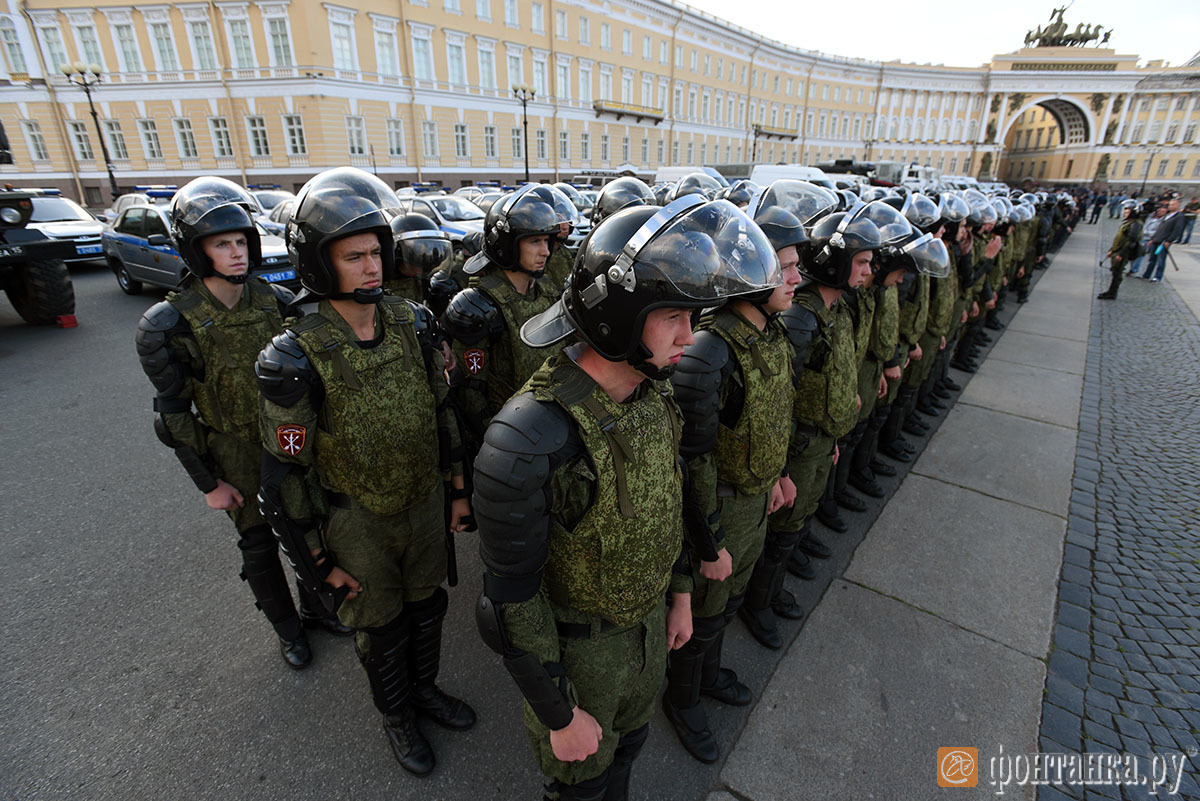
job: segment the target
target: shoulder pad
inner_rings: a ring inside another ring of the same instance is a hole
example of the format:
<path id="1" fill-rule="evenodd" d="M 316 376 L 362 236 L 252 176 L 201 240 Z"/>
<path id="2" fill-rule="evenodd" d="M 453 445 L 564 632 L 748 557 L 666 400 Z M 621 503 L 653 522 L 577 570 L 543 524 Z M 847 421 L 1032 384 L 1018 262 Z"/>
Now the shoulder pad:
<path id="1" fill-rule="evenodd" d="M 674 389 L 674 397 L 682 413 L 684 425 L 680 450 L 685 459 L 709 452 L 715 447 L 718 430 L 721 388 L 732 370 L 729 344 L 717 333 L 703 329 L 696 332 L 693 343 L 686 350 L 670 379 Z"/>
<path id="2" fill-rule="evenodd" d="M 135 337 L 136 348 L 143 369 L 161 395 L 169 397 L 177 396 L 183 389 L 187 371 L 186 365 L 180 363 L 168 346 L 168 341 L 171 336 L 190 333 L 190 327 L 174 305 L 166 300 L 151 307 L 140 319 Z"/>
<path id="3" fill-rule="evenodd" d="M 429 280 L 429 292 L 431 296 L 436 296 L 444 299 L 444 302 L 448 304 L 449 300 L 455 296 L 462 288 L 455 280 L 450 270 L 438 270 L 431 274 Z"/>
<path id="4" fill-rule="evenodd" d="M 410 306 L 414 314 L 414 325 L 417 338 L 423 352 L 440 350 L 445 338 L 436 319 L 430 310 L 425 305 L 411 301 L 406 301 Z"/>
<path id="5" fill-rule="evenodd" d="M 813 311 L 801 305 L 793 304 L 779 316 L 783 323 L 789 340 L 794 348 L 807 347 L 816 337 L 821 327 L 821 322 Z"/>
<path id="6" fill-rule="evenodd" d="M 315 385 L 319 383 L 319 377 L 307 356 L 299 345 L 298 336 L 292 329 L 274 337 L 258 356 L 254 367 L 260 391 L 265 398 L 282 407 L 291 407 Z"/>
<path id="7" fill-rule="evenodd" d="M 286 287 L 281 285 L 273 283 L 269 285 L 281 307 L 285 317 L 296 299 L 295 293 Z"/>
<path id="8" fill-rule="evenodd" d="M 553 473 L 576 449 L 583 449 L 568 413 L 556 404 L 536 400 L 532 393 L 524 393 L 509 401 L 491 421 L 474 465 L 474 492 L 472 504 L 479 530 L 481 555 L 490 573 L 504 579 L 515 579 L 539 573 L 548 553 L 549 517 L 552 500 L 549 488 Z"/>
<path id="9" fill-rule="evenodd" d="M 486 293 L 472 287 L 459 292 L 450 302 L 441 319 L 442 328 L 448 336 L 465 344 L 472 345 L 504 334 L 506 328 L 503 315 L 493 299 Z"/>

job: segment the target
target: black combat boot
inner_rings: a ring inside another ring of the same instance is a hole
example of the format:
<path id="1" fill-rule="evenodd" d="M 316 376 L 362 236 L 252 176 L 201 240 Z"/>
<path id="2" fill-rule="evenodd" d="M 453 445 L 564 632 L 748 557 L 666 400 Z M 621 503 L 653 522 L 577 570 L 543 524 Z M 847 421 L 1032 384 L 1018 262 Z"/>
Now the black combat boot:
<path id="1" fill-rule="evenodd" d="M 411 704 L 414 709 L 443 727 L 454 730 L 466 730 L 476 722 L 476 714 L 466 702 L 446 694 L 435 683 L 439 670 L 443 620 L 448 606 L 448 597 L 444 588 L 438 587 L 430 598 L 407 604 L 406 613 L 410 623 L 410 634 L 407 653 L 409 673 L 412 686 Z"/>
<path id="2" fill-rule="evenodd" d="M 998 331 L 1002 330 L 1006 327 L 998 320 L 999 304 L 997 304 L 997 307 L 989 310 L 985 318 L 984 326 L 988 329 Z"/>
<path id="3" fill-rule="evenodd" d="M 849 527 L 845 520 L 840 516 L 839 508 L 835 496 L 835 470 L 831 469 L 828 476 L 825 491 L 819 503 L 815 514 L 818 520 L 825 526 L 838 533 L 845 533 Z M 824 544 L 817 541 L 818 546 L 805 545 L 812 540 L 810 529 L 803 532 L 798 547 L 809 555 L 818 558 L 828 558 L 830 552 Z"/>
<path id="4" fill-rule="evenodd" d="M 721 754 L 709 726 L 704 708 L 700 703 L 701 683 L 705 654 L 719 636 L 724 624 L 724 615 L 694 619 L 692 636 L 682 647 L 668 652 L 667 688 L 662 700 L 663 709 L 685 750 L 697 760 L 707 764 L 715 763 Z"/>
<path id="5" fill-rule="evenodd" d="M 603 801 L 628 801 L 631 769 L 647 738 L 650 724 L 646 724 L 641 727 L 620 737 L 613 761 L 608 770 L 608 779 Z"/>
<path id="6" fill-rule="evenodd" d="M 600 775 L 573 785 L 564 784 L 555 780 L 550 781 L 545 787 L 547 794 L 543 797 L 543 801 L 607 801 L 612 768 L 612 765 Z"/>
<path id="7" fill-rule="evenodd" d="M 356 643 L 356 651 L 368 677 L 374 704 L 383 715 L 383 728 L 388 738 L 395 757 L 404 769 L 418 776 L 427 775 L 435 768 L 436 762 L 432 749 L 418 727 L 416 712 L 412 706 L 407 654 L 409 638 L 408 620 L 404 614 L 385 626 L 366 630 L 360 634 Z M 366 653 L 362 650 L 365 642 Z"/>
<path id="8" fill-rule="evenodd" d="M 871 467 L 871 463 L 875 456 L 879 438 L 879 433 L 885 419 L 874 413 L 867 421 L 867 426 L 862 437 L 851 456 L 848 483 L 859 491 L 873 498 L 883 498 L 886 492 L 877 481 L 875 472 Z"/>
<path id="9" fill-rule="evenodd" d="M 1099 299 L 1116 299 L 1119 288 L 1123 280 L 1123 270 L 1113 270 L 1109 288 L 1096 297 Z"/>
<path id="10" fill-rule="evenodd" d="M 810 581 L 815 579 L 817 575 L 813 564 L 813 560 L 803 551 L 798 548 L 794 548 L 788 559 L 786 568 L 789 573 L 798 578 L 803 580 Z M 774 597 L 772 600 L 772 609 L 775 605 Z M 791 602 L 794 603 L 794 595 Z"/>
<path id="11" fill-rule="evenodd" d="M 353 629 L 341 623 L 336 616 L 327 612 L 319 599 L 297 579 L 296 584 L 299 600 L 299 616 L 304 628 L 317 628 L 337 637 L 348 637 L 355 633 Z"/>
<path id="12" fill-rule="evenodd" d="M 900 394 L 888 409 L 888 414 L 884 424 L 880 431 L 878 452 L 895 460 L 906 463 L 912 461 L 909 444 L 899 435 L 904 419 L 905 411 Z M 903 387 L 899 393 L 904 393 Z"/>
<path id="13" fill-rule="evenodd" d="M 701 676 L 701 694 L 726 704 L 736 706 L 746 706 L 752 701 L 752 695 L 748 687 L 739 680 L 737 674 L 731 669 L 721 667 L 725 631 L 735 618 L 744 600 L 743 594 L 729 597 L 723 615 L 723 626 L 714 644 L 706 651 Z"/>
<path id="14" fill-rule="evenodd" d="M 292 599 L 288 580 L 279 561 L 278 544 L 270 527 L 258 526 L 241 533 L 238 544 L 242 554 L 243 565 L 240 577 L 247 582 L 255 599 L 255 604 L 271 624 L 278 637 L 281 656 L 290 668 L 298 670 L 308 667 L 312 661 L 312 653 L 308 640 Z"/>
<path id="15" fill-rule="evenodd" d="M 743 603 L 737 613 L 756 640 L 766 647 L 776 650 L 782 647 L 782 638 L 777 628 L 776 613 L 773 602 L 782 585 L 787 563 L 799 537 L 799 532 L 781 532 L 768 529 L 762 553 L 756 563 L 747 588 Z M 791 612 L 792 606 L 782 611 Z"/>

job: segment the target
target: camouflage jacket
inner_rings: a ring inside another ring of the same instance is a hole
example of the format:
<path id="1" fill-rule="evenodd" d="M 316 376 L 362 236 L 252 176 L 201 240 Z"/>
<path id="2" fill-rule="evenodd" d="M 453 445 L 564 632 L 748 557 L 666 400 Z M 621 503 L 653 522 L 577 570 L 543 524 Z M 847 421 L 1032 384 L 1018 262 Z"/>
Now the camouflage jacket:
<path id="1" fill-rule="evenodd" d="M 807 360 L 796 387 L 793 405 L 793 418 L 801 425 L 814 426 L 832 438 L 841 438 L 853 428 L 857 414 L 857 373 L 853 324 L 845 303 L 840 299 L 829 309 L 814 284 L 798 291 L 793 302 L 813 312 L 822 328 L 809 349 Z"/>

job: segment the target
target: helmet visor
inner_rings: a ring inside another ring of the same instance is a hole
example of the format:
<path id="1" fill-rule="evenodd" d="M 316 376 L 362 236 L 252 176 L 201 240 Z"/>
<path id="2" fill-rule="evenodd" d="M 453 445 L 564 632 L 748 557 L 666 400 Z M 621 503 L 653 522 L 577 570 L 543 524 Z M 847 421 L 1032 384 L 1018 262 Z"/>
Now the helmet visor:
<path id="1" fill-rule="evenodd" d="M 453 252 L 451 243 L 445 235 L 422 231 L 413 231 L 400 234 L 396 239 L 396 254 L 398 265 L 419 268 L 422 274 L 428 275 L 444 264 L 450 264 Z"/>
<path id="2" fill-rule="evenodd" d="M 913 227 L 906 217 L 891 204 L 881 201 L 874 201 L 867 204 L 854 215 L 854 219 L 867 219 L 874 223 L 879 230 L 880 239 L 883 246 L 889 246 L 901 241 L 912 233 Z"/>
<path id="3" fill-rule="evenodd" d="M 838 206 L 838 200 L 829 190 L 808 182 L 791 179 L 782 179 L 773 182 L 768 186 L 753 200 L 747 211 L 753 216 L 769 206 L 778 206 L 796 216 L 806 227 L 810 227 L 818 218 L 834 211 Z"/>
<path id="4" fill-rule="evenodd" d="M 898 248 L 898 253 L 910 257 L 915 265 L 918 273 L 935 278 L 944 278 L 949 274 L 950 264 L 950 257 L 944 242 L 939 238 L 934 238 L 932 234 L 926 233 L 909 243 Z"/>
<path id="5" fill-rule="evenodd" d="M 215 182 L 208 182 L 188 193 L 177 193 L 173 199 L 171 218 L 187 226 L 195 227 L 199 221 L 214 210 L 224 207 L 237 207 L 244 211 L 248 220 L 257 212 L 246 195 L 233 191 L 234 187 L 228 191 Z"/>
<path id="6" fill-rule="evenodd" d="M 940 218 L 938 207 L 927 195 L 917 193 L 910 196 L 910 201 L 905 210 L 906 217 L 915 226 L 923 230 L 928 229 L 937 223 Z"/>
<path id="7" fill-rule="evenodd" d="M 968 217 L 970 209 L 967 203 L 958 195 L 946 192 L 942 194 L 939 203 L 939 214 L 941 219 L 947 222 L 960 222 Z"/>

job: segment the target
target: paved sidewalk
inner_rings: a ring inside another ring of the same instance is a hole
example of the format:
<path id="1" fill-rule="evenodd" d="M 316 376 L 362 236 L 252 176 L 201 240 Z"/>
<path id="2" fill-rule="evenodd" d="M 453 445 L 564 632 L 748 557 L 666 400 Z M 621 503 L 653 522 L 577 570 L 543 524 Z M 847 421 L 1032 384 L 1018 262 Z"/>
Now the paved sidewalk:
<path id="1" fill-rule="evenodd" d="M 835 580 L 778 666 L 724 766 L 718 784 L 730 791 L 710 794 L 709 801 L 855 798 L 896 800 L 936 798 L 936 751 L 941 746 L 978 747 L 981 766 L 979 788 L 954 790 L 955 799 L 996 797 L 987 766 L 994 755 L 1036 752 L 1048 655 L 1051 649 L 1091 320 L 1097 230 L 1081 226 L 1039 281 L 1028 304 L 1020 308 L 861 545 L 841 577 Z M 1006 797 L 1033 799 L 1033 789 L 1008 787 Z"/>

